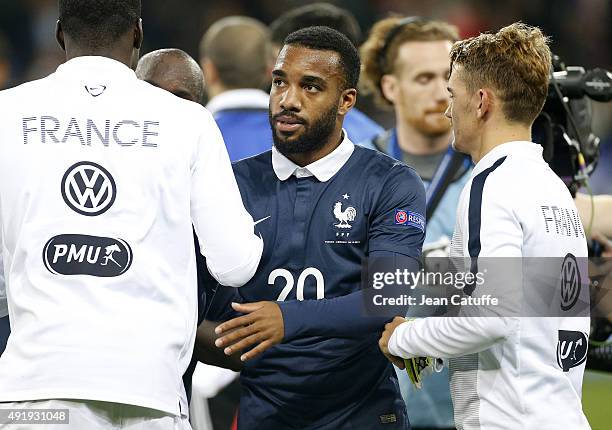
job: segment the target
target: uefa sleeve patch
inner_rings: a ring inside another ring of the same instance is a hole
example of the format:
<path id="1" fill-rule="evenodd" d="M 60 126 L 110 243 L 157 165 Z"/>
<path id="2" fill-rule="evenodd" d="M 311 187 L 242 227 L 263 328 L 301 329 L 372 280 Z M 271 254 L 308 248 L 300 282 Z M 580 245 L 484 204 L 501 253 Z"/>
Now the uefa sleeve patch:
<path id="1" fill-rule="evenodd" d="M 409 211 L 402 209 L 395 209 L 394 219 L 395 225 L 405 225 L 414 227 L 424 232 L 425 230 L 425 219 L 422 215 L 415 212 Z"/>

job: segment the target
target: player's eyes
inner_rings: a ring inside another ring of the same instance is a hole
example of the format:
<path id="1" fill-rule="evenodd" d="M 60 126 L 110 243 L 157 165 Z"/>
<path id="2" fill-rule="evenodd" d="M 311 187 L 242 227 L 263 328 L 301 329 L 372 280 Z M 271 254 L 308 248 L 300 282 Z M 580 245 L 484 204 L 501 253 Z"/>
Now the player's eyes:
<path id="1" fill-rule="evenodd" d="M 417 83 L 425 85 L 431 81 L 431 79 L 429 76 L 425 76 L 424 75 L 417 77 L 416 82 L 417 80 Z"/>
<path id="2" fill-rule="evenodd" d="M 320 91 L 320 88 L 314 85 L 304 85 L 303 87 L 307 92 L 311 92 L 312 93 Z"/>
<path id="3" fill-rule="evenodd" d="M 283 85 L 285 83 L 280 79 L 274 79 L 273 81 L 273 85 L 277 87 L 279 87 Z"/>

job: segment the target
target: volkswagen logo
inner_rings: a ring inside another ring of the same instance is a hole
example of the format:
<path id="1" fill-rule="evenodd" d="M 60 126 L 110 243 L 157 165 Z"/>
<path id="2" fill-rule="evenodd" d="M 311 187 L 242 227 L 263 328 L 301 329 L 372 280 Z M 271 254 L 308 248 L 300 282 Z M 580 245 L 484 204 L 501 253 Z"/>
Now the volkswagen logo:
<path id="1" fill-rule="evenodd" d="M 114 203 L 116 196 L 116 185 L 114 180 L 110 173 L 104 168 L 96 163 L 84 161 L 75 164 L 68 169 L 62 178 L 61 187 L 61 193 L 66 204 L 74 211 L 82 215 L 89 216 L 95 216 L 100 215 L 107 211 Z"/>
<path id="2" fill-rule="evenodd" d="M 570 310 L 576 303 L 580 294 L 581 286 L 581 279 L 577 259 L 569 252 L 564 259 L 561 270 L 561 308 L 564 312 Z"/>

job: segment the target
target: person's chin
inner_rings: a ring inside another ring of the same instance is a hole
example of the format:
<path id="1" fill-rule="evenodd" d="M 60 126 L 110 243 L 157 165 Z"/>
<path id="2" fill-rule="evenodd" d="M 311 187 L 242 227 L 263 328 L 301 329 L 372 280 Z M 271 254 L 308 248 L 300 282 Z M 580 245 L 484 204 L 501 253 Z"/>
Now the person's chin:
<path id="1" fill-rule="evenodd" d="M 420 120 L 413 123 L 413 126 L 423 134 L 427 136 L 434 137 L 440 136 L 445 134 L 449 132 L 452 128 L 449 120 L 445 117 L 441 118 L 436 118 L 431 117 L 427 118 L 421 118 Z"/>
<path id="2" fill-rule="evenodd" d="M 275 128 L 275 133 L 277 137 L 277 138 L 283 142 L 289 142 L 298 140 L 300 135 L 300 131 L 299 130 L 291 131 L 283 131 L 276 129 Z"/>
<path id="3" fill-rule="evenodd" d="M 431 123 L 436 127 L 441 129 L 445 129 L 447 130 L 451 128 L 451 122 L 449 118 L 444 115 L 438 115 L 433 118 L 432 119 Z"/>
<path id="4" fill-rule="evenodd" d="M 445 134 L 451 131 L 452 128 L 449 120 L 445 118 L 444 120 L 440 119 L 441 120 L 436 120 L 425 124 L 427 131 L 432 135 L 437 136 Z"/>
<path id="5" fill-rule="evenodd" d="M 452 147 L 454 151 L 468 155 L 470 155 L 470 153 L 463 143 L 459 140 L 459 141 L 455 138 L 452 143 Z"/>

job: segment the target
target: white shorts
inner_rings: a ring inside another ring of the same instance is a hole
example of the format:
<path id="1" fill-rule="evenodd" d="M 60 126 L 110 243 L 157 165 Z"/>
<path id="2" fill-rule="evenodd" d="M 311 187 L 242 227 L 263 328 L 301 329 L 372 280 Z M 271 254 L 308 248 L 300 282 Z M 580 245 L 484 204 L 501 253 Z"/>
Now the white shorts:
<path id="1" fill-rule="evenodd" d="M 42 400 L 35 401 L 0 403 L 0 430 L 30 430 L 39 428 L 43 430 L 116 430 L 120 429 L 133 430 L 192 430 L 188 418 L 171 415 L 161 411 L 137 406 L 114 403 L 85 400 Z M 58 410 L 68 410 L 68 423 L 50 423 L 50 419 L 63 417 Z M 12 415 L 11 423 L 7 424 L 6 409 L 18 410 L 22 413 Z M 43 414 L 36 410 L 57 410 L 53 414 Z M 37 421 L 26 421 L 31 418 Z"/>

